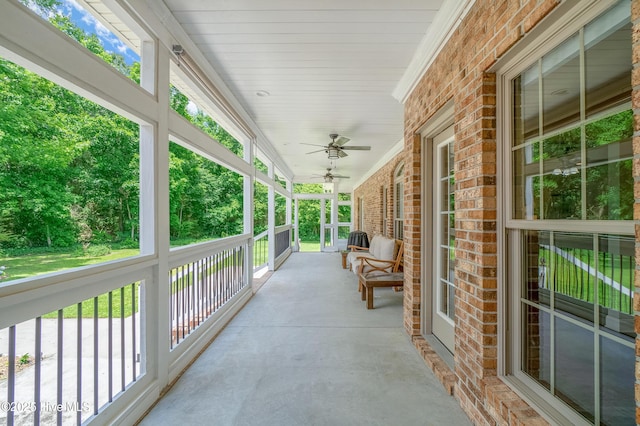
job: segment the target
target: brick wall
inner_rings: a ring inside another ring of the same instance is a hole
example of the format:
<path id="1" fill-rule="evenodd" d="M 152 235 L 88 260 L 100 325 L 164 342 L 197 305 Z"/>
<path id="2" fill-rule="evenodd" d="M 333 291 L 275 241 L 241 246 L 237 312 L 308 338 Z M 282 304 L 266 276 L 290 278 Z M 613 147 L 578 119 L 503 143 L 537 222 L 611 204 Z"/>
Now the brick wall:
<path id="1" fill-rule="evenodd" d="M 544 423 L 543 419 L 497 378 L 498 344 L 497 268 L 496 105 L 496 76 L 487 70 L 521 38 L 558 5 L 559 1 L 504 1 L 478 0 L 467 16 L 405 104 L 405 139 L 410 142 L 406 148 L 407 162 L 413 164 L 418 172 L 421 155 L 421 140 L 416 136 L 421 126 L 449 100 L 454 101 L 456 207 L 456 277 L 455 394 L 463 408 L 475 424 L 509 424 L 518 421 Z M 414 334 L 418 331 L 420 287 L 420 179 L 412 179 L 409 183 L 411 196 L 406 207 L 411 213 L 406 225 L 411 236 L 406 242 L 408 255 L 405 264 L 413 289 L 405 297 L 405 324 L 409 333 Z"/>
<path id="2" fill-rule="evenodd" d="M 405 103 L 405 267 L 404 322 L 406 330 L 417 342 L 420 333 L 421 283 L 421 175 L 422 142 L 419 133 L 421 127 L 451 99 L 454 104 L 456 211 L 456 363 L 454 394 L 474 424 L 546 424 L 544 420 L 497 377 L 498 347 L 497 263 L 496 110 L 496 76 L 487 70 L 561 2 L 554 0 L 478 0 Z M 365 231 L 374 232 L 379 229 L 378 218 L 368 212 L 380 204 L 381 177 L 376 175 L 356 190 L 356 197 L 364 195 L 366 208 L 372 222 L 366 220 Z M 380 173 L 387 173 L 394 168 L 390 163 Z"/>
<path id="3" fill-rule="evenodd" d="M 359 200 L 363 197 L 365 202 L 364 221 L 364 229 L 357 229 L 367 233 L 369 240 L 375 235 L 382 234 L 391 238 L 394 237 L 393 232 L 394 196 L 394 175 L 398 166 L 403 162 L 404 154 L 397 155 L 389 162 L 368 179 L 365 184 L 355 189 L 354 194 L 354 205 L 355 211 L 354 215 L 356 227 L 360 216 L 360 205 Z M 383 229 L 383 193 L 385 186 L 387 189 L 387 223 L 386 229 Z"/>

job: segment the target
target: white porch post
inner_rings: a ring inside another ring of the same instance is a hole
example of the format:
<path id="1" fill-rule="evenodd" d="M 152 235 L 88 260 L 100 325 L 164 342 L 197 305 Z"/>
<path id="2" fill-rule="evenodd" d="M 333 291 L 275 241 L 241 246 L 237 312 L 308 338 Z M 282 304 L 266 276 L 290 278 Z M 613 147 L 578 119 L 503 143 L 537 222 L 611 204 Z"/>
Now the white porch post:
<path id="1" fill-rule="evenodd" d="M 299 202 L 298 197 L 294 198 L 295 202 L 294 217 L 294 242 L 293 251 L 297 251 L 298 252 L 300 251 L 299 238 Z"/>
<path id="2" fill-rule="evenodd" d="M 293 188 L 293 184 L 291 180 L 287 180 L 286 183 L 286 188 L 289 194 L 289 195 L 286 199 L 286 224 L 291 224 L 292 222 L 292 206 Z"/>
<path id="3" fill-rule="evenodd" d="M 159 49 L 155 42 L 145 40 L 142 44 L 141 65 L 141 86 L 152 93 L 158 87 L 158 113 L 156 126 L 148 125 L 140 125 L 140 195 L 141 199 L 140 216 L 140 249 L 143 254 L 158 254 L 158 263 L 154 268 L 151 282 L 146 282 L 140 298 L 140 316 L 142 337 L 145 343 L 142 347 L 141 359 L 147 361 L 146 370 L 157 379 L 160 389 L 168 384 L 168 373 L 171 324 L 168 309 L 162 308 L 169 306 L 168 292 L 163 290 L 168 288 L 169 230 L 169 148 L 168 125 L 169 103 L 169 57 L 166 49 Z"/>
<path id="4" fill-rule="evenodd" d="M 252 285 L 253 281 L 253 265 L 254 261 L 253 256 L 254 238 L 253 240 L 254 218 L 254 185 L 255 179 L 253 173 L 250 175 L 245 175 L 243 179 L 243 233 L 253 235 L 249 242 L 248 250 L 246 254 L 245 276 L 248 277 L 248 285 Z M 254 160 L 255 138 L 244 142 L 244 159 L 249 165 L 253 165 Z"/>
<path id="5" fill-rule="evenodd" d="M 271 180 L 268 187 L 268 270 L 272 271 L 275 270 L 275 193 L 274 182 L 275 178 L 273 161 L 268 164 L 268 173 Z"/>

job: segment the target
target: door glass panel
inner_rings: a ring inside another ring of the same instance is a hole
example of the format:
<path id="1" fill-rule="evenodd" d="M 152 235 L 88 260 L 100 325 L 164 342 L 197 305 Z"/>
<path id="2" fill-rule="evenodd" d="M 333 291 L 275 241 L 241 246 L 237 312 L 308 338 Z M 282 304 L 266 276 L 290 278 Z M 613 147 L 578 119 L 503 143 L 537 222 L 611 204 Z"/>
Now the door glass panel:
<path id="1" fill-rule="evenodd" d="M 438 304 L 441 314 L 454 319 L 454 274 L 453 267 L 455 258 L 454 245 L 454 224 L 454 189 L 453 158 L 453 142 L 449 142 L 438 147 L 438 161 L 439 165 L 438 176 L 439 181 L 438 208 L 438 235 L 440 263 L 440 282 L 438 298 Z"/>
<path id="2" fill-rule="evenodd" d="M 442 281 L 440 284 L 440 304 L 439 309 L 442 314 L 446 316 L 449 316 L 448 295 L 449 286 L 446 282 Z"/>

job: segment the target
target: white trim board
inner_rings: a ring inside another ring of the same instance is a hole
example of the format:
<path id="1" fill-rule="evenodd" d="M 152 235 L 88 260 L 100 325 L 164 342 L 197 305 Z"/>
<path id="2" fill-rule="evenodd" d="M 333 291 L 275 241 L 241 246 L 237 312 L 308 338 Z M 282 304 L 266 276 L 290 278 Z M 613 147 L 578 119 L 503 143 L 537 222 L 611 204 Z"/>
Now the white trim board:
<path id="1" fill-rule="evenodd" d="M 436 18 L 422 39 L 409 65 L 392 93 L 393 97 L 404 104 L 419 82 L 429 68 L 474 4 L 476 0 L 445 0 Z"/>
<path id="2" fill-rule="evenodd" d="M 354 184 L 353 188 L 355 189 L 359 187 L 375 173 L 383 167 L 387 163 L 403 151 L 404 147 L 404 138 L 399 141 L 381 157 L 379 161 L 374 164 L 362 177 L 361 179 Z"/>

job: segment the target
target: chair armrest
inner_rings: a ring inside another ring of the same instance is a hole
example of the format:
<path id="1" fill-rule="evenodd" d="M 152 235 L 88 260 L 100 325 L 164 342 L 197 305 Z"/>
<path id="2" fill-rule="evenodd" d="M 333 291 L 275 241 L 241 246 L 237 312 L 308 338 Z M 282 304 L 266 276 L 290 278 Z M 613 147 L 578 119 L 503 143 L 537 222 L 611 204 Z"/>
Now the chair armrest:
<path id="1" fill-rule="evenodd" d="M 362 274 L 365 264 L 372 268 L 368 272 L 378 271 L 383 272 L 391 272 L 396 262 L 395 260 L 384 260 L 372 258 L 364 257 L 359 257 L 360 261 L 360 265 L 358 267 L 358 272 Z"/>
<path id="2" fill-rule="evenodd" d="M 348 248 L 352 250 L 350 251 L 369 251 L 369 248 L 362 247 L 353 245 L 349 245 Z"/>

